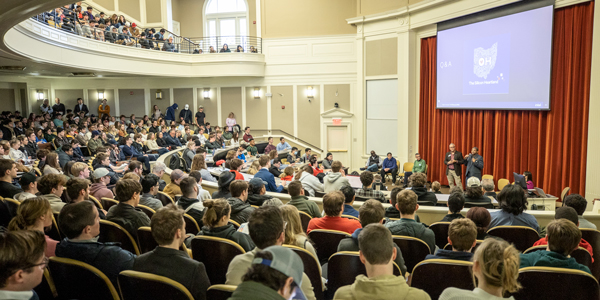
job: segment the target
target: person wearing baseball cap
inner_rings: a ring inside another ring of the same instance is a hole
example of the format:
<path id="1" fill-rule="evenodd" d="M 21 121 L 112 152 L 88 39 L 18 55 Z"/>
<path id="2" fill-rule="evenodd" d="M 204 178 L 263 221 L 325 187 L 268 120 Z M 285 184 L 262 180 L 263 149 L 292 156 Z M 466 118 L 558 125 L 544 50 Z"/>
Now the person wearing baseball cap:
<path id="1" fill-rule="evenodd" d="M 22 201 L 26 199 L 38 197 L 34 194 L 38 193 L 37 184 L 37 177 L 30 173 L 23 173 L 20 178 L 19 183 L 24 191 L 13 196 L 14 200 Z"/>
<path id="2" fill-rule="evenodd" d="M 260 178 L 252 178 L 249 182 L 249 189 L 247 202 L 252 205 L 258 206 L 262 206 L 265 201 L 272 198 L 272 196 L 266 195 L 266 188 L 264 187 L 268 184 Z"/>
<path id="3" fill-rule="evenodd" d="M 482 189 L 480 180 L 476 177 L 472 176 L 467 181 L 467 186 L 465 192 L 465 202 L 476 203 L 491 203 L 491 198 L 483 195 L 485 191 Z"/>
<path id="4" fill-rule="evenodd" d="M 261 251 L 257 252 L 250 268 L 244 276 L 243 281 L 237 288 L 229 299 L 232 300 L 243 299 L 247 300 L 258 299 L 296 299 L 307 300 L 300 288 L 303 278 L 304 267 L 301 258 L 290 249 L 280 246 L 272 246 Z"/>
<path id="5" fill-rule="evenodd" d="M 90 187 L 90 194 L 94 197 L 99 200 L 104 197 L 113 199 L 114 195 L 112 191 L 106 187 L 110 184 L 111 178 L 109 171 L 105 168 L 96 168 L 92 174 L 92 179 L 93 183 Z"/>

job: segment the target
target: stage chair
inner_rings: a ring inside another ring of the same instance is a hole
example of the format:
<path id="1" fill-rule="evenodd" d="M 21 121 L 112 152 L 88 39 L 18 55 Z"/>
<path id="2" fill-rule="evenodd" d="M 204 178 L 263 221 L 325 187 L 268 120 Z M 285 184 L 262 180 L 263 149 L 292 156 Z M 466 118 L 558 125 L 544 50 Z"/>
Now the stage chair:
<path id="1" fill-rule="evenodd" d="M 500 179 L 499 178 L 498 185 L 498 190 L 501 191 L 505 186 L 510 184 L 509 180 L 504 178 Z"/>
<path id="2" fill-rule="evenodd" d="M 129 251 L 134 254 L 140 255 L 140 252 L 136 242 L 132 236 L 122 227 L 116 223 L 110 221 L 104 220 L 100 220 L 100 236 L 98 241 L 103 243 L 108 242 L 117 242 L 121 243 L 121 247 L 125 250 Z"/>
<path id="3" fill-rule="evenodd" d="M 512 294 L 516 300 L 535 299 L 551 299 L 555 300 L 580 299 L 600 299 L 598 282 L 593 276 L 586 272 L 579 270 L 561 268 L 543 267 L 527 267 L 519 270 L 519 276 L 518 280 L 523 288 L 517 292 Z"/>
<path id="4" fill-rule="evenodd" d="M 308 226 L 309 223 L 312 218 L 308 213 L 301 211 L 299 211 L 299 214 L 302 225 L 302 227 L 305 233 L 306 233 Z"/>
<path id="5" fill-rule="evenodd" d="M 522 252 L 533 246 L 534 243 L 540 239 L 538 232 L 530 227 L 524 226 L 497 226 L 487 231 L 487 234 L 494 236 L 499 237 L 510 243 L 514 245 L 516 249 Z"/>
<path id="6" fill-rule="evenodd" d="M 482 180 L 485 179 L 489 179 L 493 180 L 494 179 L 493 175 L 487 174 L 486 174 L 482 176 Z"/>
<path id="7" fill-rule="evenodd" d="M 216 237 L 206 236 L 201 235 L 193 238 L 191 242 L 193 260 L 194 259 L 204 264 L 211 283 L 218 284 L 224 284 L 226 280 L 226 274 L 228 266 L 235 256 L 246 253 L 240 245 L 230 240 Z"/>
<path id="8" fill-rule="evenodd" d="M 434 232 L 435 236 L 435 242 L 437 246 L 441 249 L 448 243 L 448 232 L 449 226 L 451 222 L 437 222 L 430 225 L 429 228 L 430 229 Z"/>
<path id="9" fill-rule="evenodd" d="M 411 273 L 416 265 L 420 262 L 424 260 L 427 255 L 431 253 L 429 246 L 425 242 L 420 239 L 414 237 L 393 235 L 393 240 L 400 249 L 404 258 L 406 267 L 408 272 Z"/>
<path id="10" fill-rule="evenodd" d="M 337 252 L 338 245 L 341 240 L 348 237 L 351 237 L 351 235 L 345 232 L 335 230 L 319 229 L 313 229 L 307 236 L 314 242 L 319 261 L 322 264 L 326 263 L 330 256 Z"/>
<path id="11" fill-rule="evenodd" d="M 121 294 L 122 300 L 135 300 L 158 299 L 185 300 L 194 300 L 194 298 L 185 286 L 178 282 L 166 277 L 148 273 L 127 270 L 121 272 L 118 277 L 118 281 L 119 289 Z"/>
<path id="12" fill-rule="evenodd" d="M 446 259 L 429 259 L 421 262 L 415 266 L 411 275 L 409 285 L 423 290 L 433 299 L 438 299 L 442 292 L 449 287 L 453 287 L 468 290 L 472 290 L 475 288 L 472 281 L 471 272 L 472 262 Z"/>
<path id="13" fill-rule="evenodd" d="M 563 202 L 565 197 L 566 197 L 570 190 L 570 187 L 566 187 L 562 190 L 561 194 L 560 201 Z"/>
<path id="14" fill-rule="evenodd" d="M 317 300 L 324 300 L 325 298 L 323 288 L 322 278 L 321 280 L 322 274 L 321 269 L 317 258 L 311 253 L 305 249 L 296 246 L 283 244 L 283 246 L 290 249 L 300 256 L 303 262 L 304 266 L 304 272 L 310 280 Z"/>
<path id="15" fill-rule="evenodd" d="M 120 299 L 118 292 L 106 275 L 96 268 L 88 264 L 76 260 L 56 257 L 50 257 L 48 266 L 58 295 L 60 299 L 78 299 L 101 300 L 111 299 L 116 300 Z"/>
<path id="16" fill-rule="evenodd" d="M 235 290 L 236 290 L 237 286 L 233 285 L 217 284 L 213 285 L 211 285 L 208 289 L 206 295 L 206 299 L 215 300 L 225 300 L 229 299 Z"/>

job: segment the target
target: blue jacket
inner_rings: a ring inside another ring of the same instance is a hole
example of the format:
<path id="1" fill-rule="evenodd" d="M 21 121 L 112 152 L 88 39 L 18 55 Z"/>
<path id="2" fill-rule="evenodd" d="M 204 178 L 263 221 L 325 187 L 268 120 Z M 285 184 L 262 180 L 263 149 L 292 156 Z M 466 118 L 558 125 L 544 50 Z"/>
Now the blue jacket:
<path id="1" fill-rule="evenodd" d="M 123 144 L 122 150 L 123 154 L 127 157 L 133 156 L 136 157 L 143 155 L 139 153 L 135 148 L 135 147 L 124 145 Z"/>
<path id="2" fill-rule="evenodd" d="M 359 212 L 352 206 L 348 204 L 344 204 L 344 210 L 342 214 L 344 215 L 348 215 L 353 216 L 358 218 L 359 216 Z"/>
<path id="3" fill-rule="evenodd" d="M 171 137 L 168 133 L 163 139 L 167 144 L 167 145 L 172 146 L 182 146 L 182 145 L 178 138 Z"/>
<path id="4" fill-rule="evenodd" d="M 260 169 L 254 176 L 254 178 L 259 178 L 268 183 L 266 187 L 267 192 L 268 191 L 275 192 L 282 192 L 283 188 L 283 186 L 278 186 L 276 185 L 274 175 L 270 173 L 267 169 Z"/>
<path id="5" fill-rule="evenodd" d="M 397 164 L 396 159 L 392 157 L 391 160 L 386 157 L 383 161 L 382 167 L 383 169 L 388 168 L 392 169 L 397 169 Z"/>
<path id="6" fill-rule="evenodd" d="M 172 106 L 168 107 L 166 113 L 165 120 L 169 120 L 173 121 L 176 120 L 175 115 L 175 111 L 178 107 L 178 104 L 174 103 Z"/>

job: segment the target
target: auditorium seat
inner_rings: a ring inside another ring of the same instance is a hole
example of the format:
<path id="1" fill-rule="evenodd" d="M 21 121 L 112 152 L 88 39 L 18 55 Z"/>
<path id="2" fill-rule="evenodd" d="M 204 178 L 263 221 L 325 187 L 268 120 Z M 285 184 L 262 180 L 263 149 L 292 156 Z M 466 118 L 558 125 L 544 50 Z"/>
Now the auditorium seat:
<path id="1" fill-rule="evenodd" d="M 590 269 L 592 273 L 597 280 L 600 280 L 600 231 L 593 229 L 580 229 L 582 234 L 582 238 L 586 240 L 592 247 L 593 251 L 593 257 L 595 257 L 594 261 Z"/>
<path id="2" fill-rule="evenodd" d="M 526 226 L 497 226 L 487 231 L 488 235 L 489 235 L 501 238 L 508 242 L 513 244 L 517 250 L 522 252 L 533 246 L 534 243 L 539 240 L 539 236 L 536 230 Z"/>
<path id="3" fill-rule="evenodd" d="M 438 299 L 445 288 L 452 287 L 469 290 L 473 290 L 475 288 L 473 284 L 471 272 L 472 262 L 444 259 L 429 259 L 421 262 L 415 266 L 411 275 L 409 285 L 413 287 L 421 289 L 428 293 L 432 299 Z"/>
<path id="4" fill-rule="evenodd" d="M 565 197 L 566 197 L 570 190 L 570 187 L 566 187 L 562 190 L 560 198 L 560 202 L 563 202 Z"/>
<path id="5" fill-rule="evenodd" d="M 191 242 L 192 253 L 193 259 L 203 263 L 205 266 L 211 284 L 224 284 L 226 280 L 226 274 L 229 264 L 235 256 L 246 253 L 240 245 L 230 240 L 216 237 L 206 236 L 201 235 L 193 238 Z"/>
<path id="6" fill-rule="evenodd" d="M 20 202 L 14 199 L 10 198 L 3 198 L 3 200 L 7 206 L 11 215 L 14 216 L 18 215 L 17 214 L 17 210 L 20 204 Z"/>
<path id="7" fill-rule="evenodd" d="M 51 276 L 50 275 L 48 268 L 45 268 L 43 274 L 42 281 L 39 285 L 34 288 L 34 290 L 38 296 L 41 300 L 51 299 L 55 299 L 57 296 L 56 288 L 53 281 Z"/>
<path id="8" fill-rule="evenodd" d="M 117 205 L 119 202 L 117 200 L 104 197 L 101 198 L 102 207 L 107 211 L 114 205 Z"/>
<path id="9" fill-rule="evenodd" d="M 360 220 L 356 217 L 350 215 L 346 215 L 342 214 L 341 217 L 353 220 L 359 221 Z"/>
<path id="10" fill-rule="evenodd" d="M 562 268 L 542 267 L 527 267 L 519 270 L 519 275 L 518 280 L 523 288 L 517 292 L 512 294 L 516 300 L 543 299 L 561 300 L 574 299 L 600 299 L 598 282 L 593 276 L 586 272 L 578 270 Z"/>
<path id="11" fill-rule="evenodd" d="M 393 240 L 400 249 L 404 258 L 406 267 L 408 272 L 411 273 L 416 265 L 420 262 L 424 260 L 427 255 L 431 253 L 429 246 L 425 242 L 420 239 L 414 237 L 393 235 Z"/>
<path id="12" fill-rule="evenodd" d="M 149 219 L 151 219 L 155 212 L 154 209 L 153 209 L 149 207 L 144 205 L 138 204 L 137 207 L 138 208 L 147 215 Z"/>
<path id="13" fill-rule="evenodd" d="M 136 300 L 159 299 L 182 300 L 194 300 L 194 298 L 185 286 L 178 282 L 166 277 L 148 273 L 127 270 L 121 272 L 118 277 L 118 285 L 122 296 L 122 300 Z"/>
<path id="14" fill-rule="evenodd" d="M 437 246 L 441 249 L 445 248 L 444 247 L 448 242 L 448 232 L 449 226 L 451 222 L 437 222 L 430 225 L 429 228 L 430 229 L 434 232 L 435 236 L 435 242 Z"/>
<path id="15" fill-rule="evenodd" d="M 111 299 L 116 300 L 120 299 L 119 294 L 107 276 L 96 268 L 88 264 L 76 260 L 56 257 L 50 257 L 48 265 L 53 282 L 54 282 L 59 299 L 75 299 L 98 300 L 107 300 Z"/>
<path id="16" fill-rule="evenodd" d="M 301 211 L 299 211 L 300 218 L 302 225 L 303 230 L 306 234 L 309 223 L 312 218 L 308 213 Z"/>
<path id="17" fill-rule="evenodd" d="M 52 224 L 49 230 L 47 229 L 45 230 L 47 230 L 46 234 L 51 238 L 56 241 L 61 241 L 63 237 L 62 236 L 59 229 L 57 224 L 57 220 L 58 214 L 52 214 Z"/>
<path id="18" fill-rule="evenodd" d="M 88 195 L 88 199 L 94 202 L 94 203 L 98 209 L 103 209 L 103 207 L 99 200 L 93 196 L 92 195 Z"/>
<path id="19" fill-rule="evenodd" d="M 310 280 L 317 300 L 324 300 L 325 298 L 323 291 L 322 275 L 320 266 L 317 258 L 311 253 L 305 249 L 296 246 L 283 244 L 283 246 L 290 249 L 296 253 L 302 259 L 304 266 L 304 272 Z"/>
<path id="20" fill-rule="evenodd" d="M 156 196 L 156 198 L 160 200 L 162 202 L 163 206 L 167 206 L 169 204 L 174 204 L 175 202 L 170 196 L 163 192 L 159 191 Z"/>
<path id="21" fill-rule="evenodd" d="M 488 179 L 492 180 L 494 179 L 493 175 L 487 174 L 486 174 L 482 176 L 482 180 Z"/>
<path id="22" fill-rule="evenodd" d="M 335 230 L 319 229 L 313 229 L 308 235 L 309 239 L 314 242 L 319 261 L 322 264 L 326 263 L 331 255 L 337 252 L 338 245 L 341 240 L 347 237 L 351 237 L 351 235 L 345 232 Z"/>
<path id="23" fill-rule="evenodd" d="M 130 252 L 137 255 L 140 255 L 140 252 L 136 242 L 132 236 L 122 227 L 116 223 L 110 221 L 104 220 L 100 220 L 100 235 L 98 241 L 103 243 L 108 242 L 117 242 L 121 244 L 121 248 Z"/>
<path id="24" fill-rule="evenodd" d="M 218 284 L 214 284 L 209 287 L 206 294 L 206 299 L 215 300 L 225 300 L 229 299 L 234 291 L 236 290 L 237 286 L 233 285 Z"/>
<path id="25" fill-rule="evenodd" d="M 184 214 L 184 218 L 185 224 L 186 233 L 190 233 L 195 235 L 199 233 L 201 229 L 201 224 L 198 224 L 196 220 L 194 218 L 187 214 Z"/>

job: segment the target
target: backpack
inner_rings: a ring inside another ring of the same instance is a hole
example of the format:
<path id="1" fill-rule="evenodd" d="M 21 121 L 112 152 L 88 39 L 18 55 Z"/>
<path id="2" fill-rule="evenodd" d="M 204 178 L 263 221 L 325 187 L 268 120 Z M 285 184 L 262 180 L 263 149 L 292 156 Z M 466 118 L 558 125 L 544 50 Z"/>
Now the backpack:
<path id="1" fill-rule="evenodd" d="M 187 163 L 185 161 L 178 153 L 175 153 L 170 156 L 169 164 L 169 168 L 173 170 L 178 169 L 184 171 L 186 171 L 187 167 Z"/>

